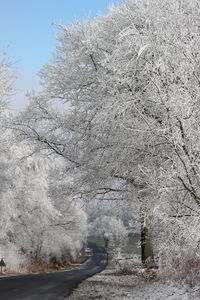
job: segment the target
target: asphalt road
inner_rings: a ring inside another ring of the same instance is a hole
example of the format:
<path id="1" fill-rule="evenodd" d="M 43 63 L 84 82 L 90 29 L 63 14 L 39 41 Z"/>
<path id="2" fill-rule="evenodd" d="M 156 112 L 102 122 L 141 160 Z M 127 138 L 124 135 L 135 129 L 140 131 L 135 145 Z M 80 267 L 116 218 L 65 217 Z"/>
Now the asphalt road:
<path id="1" fill-rule="evenodd" d="M 105 250 L 101 247 L 94 245 L 90 244 L 89 247 L 92 251 L 91 257 L 83 264 L 77 268 L 73 270 L 69 271 L 64 271 L 56 272 L 45 274 L 36 274 L 17 276 L 8 277 L 4 277 L 0 279 L 0 300 L 59 300 L 63 299 L 70 294 L 73 289 L 81 282 L 87 278 L 101 271 L 106 267 L 107 261 L 107 254 Z"/>

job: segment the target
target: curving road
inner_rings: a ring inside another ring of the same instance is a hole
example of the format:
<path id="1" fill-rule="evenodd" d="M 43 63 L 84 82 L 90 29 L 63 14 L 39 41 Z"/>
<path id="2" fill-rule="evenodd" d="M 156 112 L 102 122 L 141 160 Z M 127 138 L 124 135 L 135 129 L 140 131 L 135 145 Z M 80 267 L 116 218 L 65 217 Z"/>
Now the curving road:
<path id="1" fill-rule="evenodd" d="M 81 282 L 87 278 L 101 271 L 106 267 L 107 261 L 107 254 L 105 250 L 101 247 L 95 245 L 89 244 L 89 248 L 92 250 L 92 254 L 90 258 L 83 264 L 77 268 L 73 270 L 69 271 L 64 271 L 56 272 L 45 274 L 37 274 L 17 276 L 8 277 L 4 277 L 0 279 L 0 300 L 60 300 L 69 295 L 73 289 Z"/>

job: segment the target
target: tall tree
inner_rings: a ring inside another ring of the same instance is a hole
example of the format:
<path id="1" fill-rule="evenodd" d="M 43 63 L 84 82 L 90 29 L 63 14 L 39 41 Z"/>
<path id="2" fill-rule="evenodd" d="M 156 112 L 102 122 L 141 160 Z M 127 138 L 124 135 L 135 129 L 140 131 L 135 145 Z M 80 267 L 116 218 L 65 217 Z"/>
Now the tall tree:
<path id="1" fill-rule="evenodd" d="M 160 214 L 164 216 L 170 229 L 174 227 L 172 223 L 178 220 L 181 215 L 187 233 L 188 225 L 185 216 L 199 213 L 200 200 L 199 181 L 199 111 L 198 97 L 200 85 L 199 78 L 199 42 L 199 0 L 166 1 L 161 0 L 151 1 L 124 1 L 120 7 L 111 7 L 107 15 L 69 27 L 61 25 L 62 34 L 58 38 L 58 46 L 54 58 L 40 71 L 45 90 L 39 95 L 32 95 L 30 105 L 16 122 L 22 137 L 32 140 L 42 149 L 47 150 L 65 158 L 68 165 L 67 171 L 73 176 L 74 188 L 73 192 L 78 193 L 81 197 L 92 198 L 97 197 L 113 199 L 117 197 L 137 199 L 142 211 L 147 211 L 147 215 L 153 215 L 158 206 Z M 180 240 L 176 232 L 176 237 L 169 241 L 181 244 Z M 194 248 L 198 246 L 198 237 L 193 242 Z M 56 102 L 61 103 L 62 107 L 56 108 Z M 191 241 L 185 239 L 186 244 Z"/>

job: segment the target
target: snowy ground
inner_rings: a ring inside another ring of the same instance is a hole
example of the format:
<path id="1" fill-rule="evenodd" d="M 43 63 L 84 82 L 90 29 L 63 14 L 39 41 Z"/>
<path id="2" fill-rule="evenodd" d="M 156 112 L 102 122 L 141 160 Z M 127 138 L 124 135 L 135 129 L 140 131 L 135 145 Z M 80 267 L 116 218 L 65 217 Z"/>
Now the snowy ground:
<path id="1" fill-rule="evenodd" d="M 185 284 L 183 284 L 176 282 L 169 282 L 158 280 L 157 271 L 156 269 L 145 270 L 141 265 L 140 250 L 137 246 L 138 238 L 134 238 L 128 242 L 128 244 L 122 253 L 121 259 L 111 260 L 112 255 L 113 253 L 111 249 L 107 249 L 109 254 L 109 261 L 107 269 L 100 273 L 84 281 L 70 296 L 65 299 L 70 300 L 145 300 L 200 300 L 200 286 L 195 288 L 191 288 Z M 133 273 L 130 275 L 120 275 L 119 271 L 124 269 L 119 266 L 125 266 L 129 265 L 129 269 Z M 98 243 L 98 240 L 92 241 Z"/>
<path id="2" fill-rule="evenodd" d="M 155 279 L 149 280 L 143 276 L 137 274 L 131 275 L 122 275 L 118 276 L 113 274 L 113 270 L 107 269 L 101 273 L 94 276 L 88 279 L 81 284 L 79 286 L 73 293 L 73 294 L 65 299 L 72 300 L 93 300 L 97 299 L 106 300 L 150 300 L 160 300 L 164 299 L 171 300 L 200 300 L 200 288 L 191 288 L 183 284 L 178 283 L 166 282 L 162 282 Z"/>

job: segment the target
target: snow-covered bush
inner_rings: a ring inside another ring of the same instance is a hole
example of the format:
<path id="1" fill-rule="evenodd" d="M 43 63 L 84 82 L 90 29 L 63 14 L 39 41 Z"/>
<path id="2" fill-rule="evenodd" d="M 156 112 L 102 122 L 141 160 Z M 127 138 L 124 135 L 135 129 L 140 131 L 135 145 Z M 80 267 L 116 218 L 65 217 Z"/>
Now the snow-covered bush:
<path id="1" fill-rule="evenodd" d="M 151 229 L 155 258 L 156 262 L 159 267 L 159 272 L 161 276 L 187 280 L 191 286 L 200 280 L 199 266 L 200 268 L 200 256 L 199 247 L 200 241 L 199 236 L 200 228 L 200 224 L 198 215 L 188 215 L 182 211 L 180 211 L 175 215 L 173 211 L 166 213 L 166 206 L 163 212 L 163 205 L 160 206 L 153 210 L 154 215 L 152 215 L 149 225 Z"/>
<path id="2" fill-rule="evenodd" d="M 79 204 L 74 202 L 64 194 L 65 184 L 54 176 L 50 176 L 51 170 L 57 166 L 51 159 L 43 157 L 41 154 L 33 153 L 33 149 L 26 143 L 13 143 L 7 151 L 5 157 L 5 163 L 1 154 L 1 163 L 3 169 L 1 173 L 1 190 L 0 194 L 2 218 L 1 219 L 1 239 L 0 255 L 5 259 L 8 269 L 19 271 L 22 270 L 34 270 L 40 267 L 39 264 L 51 265 L 53 260 L 56 264 L 66 264 L 76 260 L 84 246 L 87 230 L 87 221 L 85 213 Z M 10 137 L 12 143 L 12 134 Z M 54 194 L 51 190 L 54 189 Z"/>
<path id="3" fill-rule="evenodd" d="M 136 272 L 136 266 L 134 262 L 129 260 L 116 260 L 115 267 L 115 271 L 117 275 L 128 275 L 135 274 Z"/>

